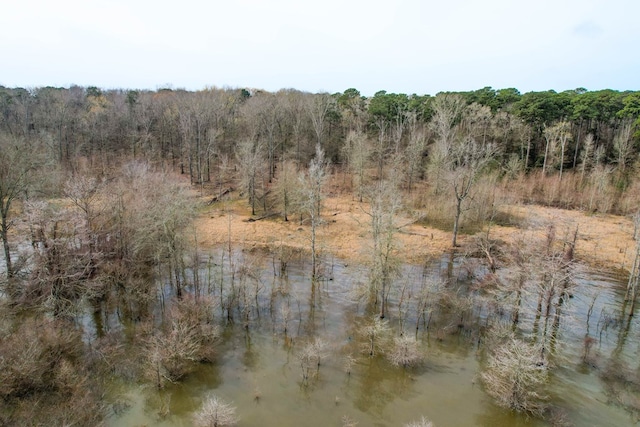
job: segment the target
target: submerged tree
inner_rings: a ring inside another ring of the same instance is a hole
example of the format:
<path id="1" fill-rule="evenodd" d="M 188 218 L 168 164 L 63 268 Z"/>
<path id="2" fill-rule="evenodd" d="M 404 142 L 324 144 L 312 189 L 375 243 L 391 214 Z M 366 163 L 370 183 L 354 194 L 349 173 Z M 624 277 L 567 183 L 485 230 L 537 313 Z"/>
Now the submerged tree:
<path id="1" fill-rule="evenodd" d="M 548 363 L 541 357 L 539 348 L 518 339 L 512 338 L 505 343 L 497 347 L 490 357 L 486 367 L 480 375 L 487 391 L 495 400 L 498 405 L 508 409 L 538 415 L 542 415 L 546 407 L 547 396 L 544 390 L 548 380 Z"/>
<path id="2" fill-rule="evenodd" d="M 35 178 L 33 172 L 36 165 L 37 153 L 34 146 L 23 139 L 19 139 L 5 134 L 0 134 L 0 241 L 2 239 L 7 277 L 10 281 L 16 273 L 12 258 L 9 240 L 9 231 L 13 224 L 11 220 L 12 206 L 15 201 L 24 195 Z"/>
<path id="3" fill-rule="evenodd" d="M 377 316 L 375 316 L 359 329 L 359 333 L 363 336 L 364 340 L 363 345 L 363 349 L 369 356 L 373 357 L 377 353 L 384 353 L 388 343 L 390 330 L 388 321 Z"/>
<path id="4" fill-rule="evenodd" d="M 200 410 L 193 416 L 194 424 L 199 427 L 217 427 L 232 426 L 238 423 L 238 419 L 236 413 L 236 408 L 214 394 L 210 394 L 204 402 Z"/>
<path id="5" fill-rule="evenodd" d="M 404 425 L 404 427 L 434 427 L 434 424 L 423 416 L 419 421 L 414 421 L 410 423 Z"/>
<path id="6" fill-rule="evenodd" d="M 398 188 L 394 182 L 386 181 L 381 181 L 371 189 L 371 209 L 369 213 L 371 220 L 371 233 L 373 246 L 371 256 L 371 267 L 369 275 L 371 298 L 376 304 L 380 302 L 380 318 L 384 318 L 386 314 L 386 308 L 393 281 L 399 273 L 398 242 L 395 236 L 398 229 L 396 222 L 396 217 L 401 205 Z"/>
<path id="7" fill-rule="evenodd" d="M 390 362 L 395 366 L 401 366 L 404 368 L 410 367 L 419 364 L 423 359 L 423 354 L 420 348 L 420 346 L 415 336 L 405 335 L 394 338 L 393 346 L 386 355 Z"/>

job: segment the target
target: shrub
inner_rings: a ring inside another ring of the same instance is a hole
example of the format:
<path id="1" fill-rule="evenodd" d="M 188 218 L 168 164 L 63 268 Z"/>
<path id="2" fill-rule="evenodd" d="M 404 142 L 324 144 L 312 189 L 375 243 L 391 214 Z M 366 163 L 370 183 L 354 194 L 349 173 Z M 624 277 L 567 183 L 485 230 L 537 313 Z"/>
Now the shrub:
<path id="1" fill-rule="evenodd" d="M 406 335 L 395 338 L 393 346 L 387 354 L 387 357 L 391 363 L 395 366 L 409 367 L 420 363 L 423 359 L 423 354 L 415 337 Z"/>
<path id="2" fill-rule="evenodd" d="M 519 412 L 541 415 L 546 408 L 546 402 L 548 398 L 543 391 L 548 379 L 548 365 L 541 357 L 540 349 L 515 338 L 511 338 L 505 343 L 497 347 L 491 356 L 485 369 L 481 376 L 487 392 L 491 395 L 499 406 Z"/>
<path id="3" fill-rule="evenodd" d="M 214 427 L 231 426 L 237 424 L 236 408 L 225 402 L 225 401 L 213 394 L 210 394 L 204 402 L 201 409 L 194 415 L 194 424 L 199 427 Z"/>
<path id="4" fill-rule="evenodd" d="M 423 416 L 419 421 L 414 421 L 410 423 L 404 425 L 404 427 L 434 427 L 434 426 L 432 422 L 428 420 Z"/>

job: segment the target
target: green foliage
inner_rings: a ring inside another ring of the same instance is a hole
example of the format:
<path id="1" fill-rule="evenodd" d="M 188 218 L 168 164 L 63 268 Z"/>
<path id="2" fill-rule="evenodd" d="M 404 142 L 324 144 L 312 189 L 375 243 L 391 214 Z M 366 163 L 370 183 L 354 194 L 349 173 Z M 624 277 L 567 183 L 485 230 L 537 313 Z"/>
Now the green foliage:
<path id="1" fill-rule="evenodd" d="M 86 90 L 86 96 L 89 97 L 97 97 L 95 98 L 102 96 L 102 90 L 97 87 L 93 86 L 89 86 Z"/>
<path id="2" fill-rule="evenodd" d="M 406 94 L 390 94 L 385 91 L 379 91 L 370 99 L 368 111 L 374 121 L 378 119 L 382 119 L 388 122 L 392 122 L 398 117 L 402 115 L 408 109 L 409 99 Z"/>
<path id="3" fill-rule="evenodd" d="M 567 116 L 569 112 L 570 100 L 567 94 L 559 94 L 552 90 L 543 92 L 529 92 L 524 94 L 519 101 L 514 104 L 514 112 L 517 116 L 534 125 L 540 127 L 545 123 L 551 123 Z"/>

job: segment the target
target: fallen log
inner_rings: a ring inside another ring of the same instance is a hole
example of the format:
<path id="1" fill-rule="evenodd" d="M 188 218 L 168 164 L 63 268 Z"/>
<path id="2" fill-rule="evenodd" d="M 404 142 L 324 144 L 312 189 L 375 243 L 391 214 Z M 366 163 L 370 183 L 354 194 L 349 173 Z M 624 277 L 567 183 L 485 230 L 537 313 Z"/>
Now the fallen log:
<path id="1" fill-rule="evenodd" d="M 208 203 L 208 205 L 210 205 L 218 201 L 225 195 L 233 191 L 233 188 L 229 187 L 224 190 L 219 194 L 218 195 L 213 197 Z"/>
<path id="2" fill-rule="evenodd" d="M 263 215 L 259 217 L 246 219 L 245 222 L 254 222 L 269 218 L 280 214 L 276 212 L 273 213 L 271 213 Z"/>

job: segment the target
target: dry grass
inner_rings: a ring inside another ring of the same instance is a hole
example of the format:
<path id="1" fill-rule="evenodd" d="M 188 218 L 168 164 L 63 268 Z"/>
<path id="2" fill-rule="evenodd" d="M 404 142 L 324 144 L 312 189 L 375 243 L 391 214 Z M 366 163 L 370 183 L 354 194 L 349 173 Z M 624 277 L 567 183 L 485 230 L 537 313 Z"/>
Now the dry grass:
<path id="1" fill-rule="evenodd" d="M 631 264 L 635 243 L 632 238 L 633 226 L 631 219 L 620 216 L 521 204 L 507 204 L 496 207 L 498 215 L 512 219 L 511 225 L 492 226 L 490 238 L 509 243 L 520 228 L 525 228 L 528 236 L 533 239 L 543 239 L 549 224 L 553 223 L 560 234 L 564 230 L 572 231 L 578 226 L 578 238 L 576 248 L 576 258 L 593 266 L 628 269 Z M 297 217 L 287 222 L 275 216 L 249 223 L 250 209 L 245 199 L 238 199 L 237 194 L 232 194 L 230 201 L 216 203 L 203 209 L 195 222 L 200 247 L 208 248 L 229 243 L 246 248 L 272 249 L 285 247 L 306 252 L 310 246 L 310 225 Z M 370 245 L 368 203 L 359 203 L 353 195 L 332 191 L 325 201 L 322 215 L 323 223 L 317 231 L 321 254 L 332 255 L 345 260 L 365 263 L 368 259 L 367 249 Z M 410 213 L 405 212 L 398 222 L 401 226 L 398 236 L 403 261 L 418 263 L 430 258 L 437 257 L 451 250 L 451 232 L 423 225 L 415 219 L 422 217 L 424 210 L 415 209 Z M 459 240 L 461 251 L 470 250 L 474 240 L 470 235 L 462 235 Z"/>

